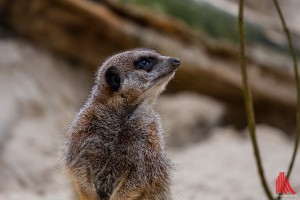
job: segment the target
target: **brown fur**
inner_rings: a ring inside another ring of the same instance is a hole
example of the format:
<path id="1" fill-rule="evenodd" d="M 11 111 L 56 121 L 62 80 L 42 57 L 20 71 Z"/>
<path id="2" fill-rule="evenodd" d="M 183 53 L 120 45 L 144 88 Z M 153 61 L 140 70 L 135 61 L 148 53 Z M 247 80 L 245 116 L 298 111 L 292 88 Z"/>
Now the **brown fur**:
<path id="1" fill-rule="evenodd" d="M 77 189 L 81 200 L 166 200 L 171 198 L 169 190 L 170 176 L 172 165 L 166 154 L 164 139 L 158 114 L 153 110 L 153 106 L 159 93 L 163 91 L 166 84 L 173 76 L 179 61 L 169 57 L 162 56 L 152 50 L 138 49 L 117 54 L 107 59 L 98 71 L 95 85 L 88 100 L 75 118 L 69 129 L 64 151 L 64 160 L 73 182 Z"/>

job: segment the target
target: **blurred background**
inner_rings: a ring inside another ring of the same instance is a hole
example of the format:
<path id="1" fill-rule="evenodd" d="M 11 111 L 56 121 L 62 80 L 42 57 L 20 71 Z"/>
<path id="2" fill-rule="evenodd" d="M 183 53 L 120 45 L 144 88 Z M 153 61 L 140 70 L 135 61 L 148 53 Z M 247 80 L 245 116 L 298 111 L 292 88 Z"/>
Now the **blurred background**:
<path id="1" fill-rule="evenodd" d="M 173 194 L 175 200 L 228 200 L 249 200 L 266 199 L 261 187 L 247 131 L 238 58 L 237 11 L 237 0 L 79 0 L 0 0 L 0 200 L 57 200 L 76 199 L 76 195 L 60 163 L 60 153 L 68 125 L 87 97 L 93 84 L 95 71 L 105 58 L 120 51 L 137 47 L 153 48 L 164 55 L 175 56 L 181 58 L 182 64 L 175 77 L 157 103 L 157 109 L 165 121 L 166 137 L 171 156 L 176 165 L 173 180 Z M 248 67 L 257 120 L 257 133 L 266 176 L 272 192 L 275 197 L 275 181 L 280 171 L 286 171 L 292 152 L 295 127 L 296 96 L 294 82 L 292 64 L 290 60 L 287 44 L 272 1 L 246 0 L 246 26 Z M 300 0 L 286 0 L 280 2 L 292 35 L 297 54 L 300 55 Z M 300 196 L 300 156 L 298 155 L 290 181 L 292 187 Z"/>

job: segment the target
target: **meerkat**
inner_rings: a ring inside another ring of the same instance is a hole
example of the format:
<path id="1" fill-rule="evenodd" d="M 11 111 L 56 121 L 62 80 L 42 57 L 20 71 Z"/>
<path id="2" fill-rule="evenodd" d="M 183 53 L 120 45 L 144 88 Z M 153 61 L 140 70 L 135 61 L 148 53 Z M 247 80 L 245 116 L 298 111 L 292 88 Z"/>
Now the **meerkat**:
<path id="1" fill-rule="evenodd" d="M 77 115 L 69 128 L 64 150 L 64 161 L 79 194 L 81 200 L 171 200 L 170 189 L 170 174 L 173 165 L 167 155 L 160 116 L 154 111 L 153 106 L 158 96 L 164 89 L 167 83 L 173 78 L 175 71 L 180 64 L 180 59 L 160 55 L 157 51 L 146 49 L 135 49 L 111 56 L 104 62 L 97 72 L 95 84 L 88 99 Z"/>

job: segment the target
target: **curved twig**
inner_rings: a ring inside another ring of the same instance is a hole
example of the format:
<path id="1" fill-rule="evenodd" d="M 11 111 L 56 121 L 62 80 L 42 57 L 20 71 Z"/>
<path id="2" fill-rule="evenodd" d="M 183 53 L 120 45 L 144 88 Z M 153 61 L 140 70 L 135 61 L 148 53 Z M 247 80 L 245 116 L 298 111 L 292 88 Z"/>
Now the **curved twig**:
<path id="1" fill-rule="evenodd" d="M 288 168 L 287 177 L 288 180 L 292 171 L 297 153 L 300 135 L 300 85 L 298 68 L 297 63 L 297 59 L 295 51 L 293 45 L 291 36 L 283 15 L 281 9 L 277 0 L 273 0 L 275 6 L 282 24 L 283 29 L 285 33 L 286 37 L 288 41 L 288 44 L 293 62 L 295 78 L 296 83 L 297 97 L 297 108 L 296 121 L 297 119 L 296 127 L 297 125 L 296 132 L 296 136 L 294 144 L 294 148 L 291 160 Z M 277 198 L 278 200 L 282 199 L 281 198 L 280 194 Z"/>
<path id="2" fill-rule="evenodd" d="M 238 22 L 239 34 L 240 62 L 241 72 L 243 83 L 243 89 L 244 97 L 246 108 L 248 121 L 248 125 L 249 133 L 250 135 L 256 161 L 261 182 L 263 186 L 265 192 L 269 200 L 273 200 L 273 198 L 265 178 L 262 165 L 259 151 L 256 138 L 255 122 L 255 118 L 254 114 L 253 105 L 250 89 L 248 82 L 248 78 L 246 66 L 245 50 L 244 31 L 243 11 L 244 5 L 244 0 L 240 0 L 239 3 L 239 11 Z"/>

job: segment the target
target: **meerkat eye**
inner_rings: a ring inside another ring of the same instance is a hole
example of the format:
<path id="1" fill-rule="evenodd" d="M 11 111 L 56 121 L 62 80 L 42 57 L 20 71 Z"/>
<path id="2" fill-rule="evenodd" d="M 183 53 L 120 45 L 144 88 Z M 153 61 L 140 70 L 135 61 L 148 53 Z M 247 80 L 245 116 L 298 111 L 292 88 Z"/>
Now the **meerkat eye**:
<path id="1" fill-rule="evenodd" d="M 143 66 L 148 66 L 149 65 L 151 61 L 145 59 L 143 60 L 139 63 Z"/>
<path id="2" fill-rule="evenodd" d="M 136 68 L 138 69 L 142 69 L 148 72 L 150 72 L 153 68 L 156 63 L 156 60 L 154 58 L 148 57 L 143 57 L 141 58 L 137 61 L 135 63 Z"/>

